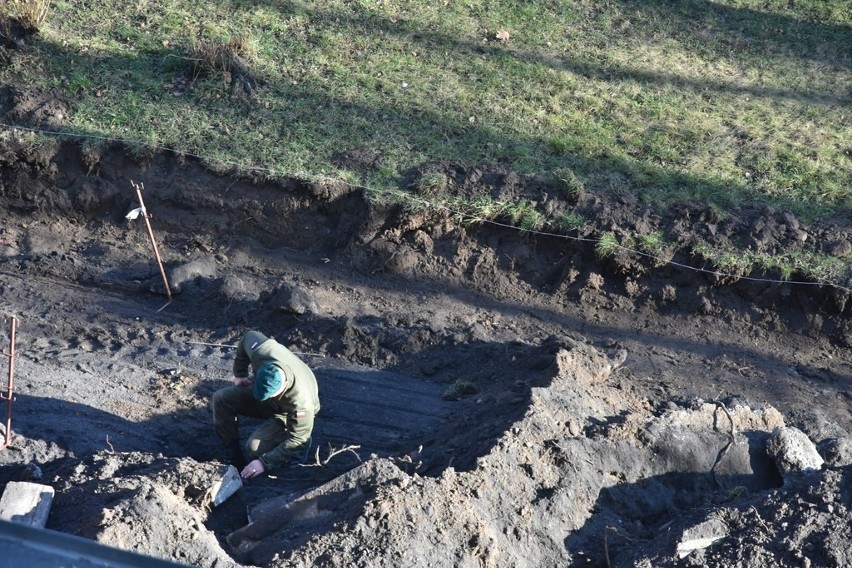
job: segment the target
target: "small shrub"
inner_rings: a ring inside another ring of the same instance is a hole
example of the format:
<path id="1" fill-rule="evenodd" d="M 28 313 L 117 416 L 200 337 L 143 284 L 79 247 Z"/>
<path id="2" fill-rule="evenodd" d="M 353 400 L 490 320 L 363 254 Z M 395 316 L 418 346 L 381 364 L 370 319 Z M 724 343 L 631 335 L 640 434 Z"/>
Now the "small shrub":
<path id="1" fill-rule="evenodd" d="M 641 236 L 640 240 L 643 250 L 651 255 L 658 256 L 664 251 L 664 237 L 662 231 L 652 231 L 652 232 Z"/>
<path id="2" fill-rule="evenodd" d="M 602 258 L 615 254 L 621 247 L 615 234 L 611 232 L 607 232 L 602 235 L 596 246 L 596 251 L 599 257 Z"/>
<path id="3" fill-rule="evenodd" d="M 545 217 L 543 213 L 531 207 L 526 209 L 520 220 L 520 228 L 525 231 L 537 231 L 543 228 L 545 224 Z"/>
<path id="4" fill-rule="evenodd" d="M 702 258 L 710 262 L 715 270 L 728 273 L 737 276 L 746 274 L 752 270 L 753 266 L 753 261 L 745 252 L 732 249 L 727 249 L 715 248 L 707 243 L 700 242 L 694 244 L 692 248 L 692 252 Z"/>
<path id="5" fill-rule="evenodd" d="M 580 228 L 585 224 L 586 220 L 582 215 L 576 212 L 565 212 L 559 219 L 557 224 L 560 229 L 568 231 L 576 230 Z"/>
<path id="6" fill-rule="evenodd" d="M 781 280 L 791 280 L 796 273 L 828 283 L 841 281 L 851 273 L 848 260 L 810 251 L 787 251 L 783 254 L 760 253 L 731 249 L 715 248 L 703 241 L 693 244 L 692 253 L 711 263 L 716 270 L 742 276 L 756 269 L 765 272 L 778 271 Z"/>
<path id="7" fill-rule="evenodd" d="M 441 397 L 445 400 L 458 400 L 464 397 L 477 393 L 478 389 L 474 383 L 465 379 L 459 379 L 449 386 Z"/>
<path id="8" fill-rule="evenodd" d="M 502 202 L 496 201 L 489 196 L 482 195 L 475 198 L 464 208 L 469 211 L 471 216 L 481 219 L 490 220 L 495 218 L 507 209 L 506 205 Z"/>
<path id="9" fill-rule="evenodd" d="M 581 142 L 575 137 L 567 135 L 556 135 L 549 138 L 547 142 L 550 152 L 556 155 L 568 155 L 574 153 L 579 153 L 581 150 Z"/>
<path id="10" fill-rule="evenodd" d="M 346 184 L 353 185 L 358 185 L 362 182 L 358 174 L 350 170 L 346 169 L 341 169 L 336 172 L 336 177 L 341 181 Z"/>
<path id="11" fill-rule="evenodd" d="M 398 177 L 398 171 L 394 165 L 381 165 L 376 171 L 377 179 L 390 184 L 394 182 Z"/>
<path id="12" fill-rule="evenodd" d="M 541 229 L 545 223 L 544 215 L 536 209 L 534 205 L 528 202 L 523 202 L 518 204 L 513 205 L 508 208 L 507 212 L 513 224 L 525 231 L 535 231 Z"/>
<path id="13" fill-rule="evenodd" d="M 582 181 L 570 168 L 558 168 L 552 172 L 554 183 L 557 189 L 567 197 L 575 201 L 581 196 L 585 189 Z"/>
<path id="14" fill-rule="evenodd" d="M 190 48 L 190 74 L 193 80 L 205 77 L 221 76 L 226 84 L 230 84 L 236 79 L 249 80 L 250 76 L 245 61 L 253 57 L 254 52 L 251 42 L 244 36 L 239 36 L 227 42 L 202 40 L 193 43 Z"/>
<path id="15" fill-rule="evenodd" d="M 47 18 L 47 14 L 50 9 L 50 0 L 30 0 L 26 1 L 21 0 L 17 0 L 8 3 L 12 14 L 19 21 L 25 33 L 30 34 L 38 32 L 44 22 Z"/>
<path id="16" fill-rule="evenodd" d="M 778 264 L 778 268 L 781 274 L 781 279 L 788 281 L 792 279 L 795 269 L 795 267 L 791 264 L 782 262 Z"/>
<path id="17" fill-rule="evenodd" d="M 88 75 L 76 71 L 71 74 L 67 84 L 68 89 L 75 91 L 85 91 L 94 87 L 94 85 L 91 79 Z"/>
<path id="18" fill-rule="evenodd" d="M 442 195 L 446 190 L 450 182 L 444 173 L 432 171 L 434 172 L 425 172 L 415 184 L 415 189 L 419 195 Z"/>

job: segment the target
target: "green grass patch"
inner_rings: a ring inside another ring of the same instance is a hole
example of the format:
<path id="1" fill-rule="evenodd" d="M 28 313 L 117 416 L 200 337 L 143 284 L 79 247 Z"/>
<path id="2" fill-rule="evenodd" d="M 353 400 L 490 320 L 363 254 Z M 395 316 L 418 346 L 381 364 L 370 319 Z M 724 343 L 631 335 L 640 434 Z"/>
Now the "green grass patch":
<path id="1" fill-rule="evenodd" d="M 626 0 L 525 2 L 467 0 L 460 2 L 376 2 L 331 0 L 200 3 L 167 0 L 86 2 L 63 0 L 37 4 L 38 32 L 0 73 L 0 80 L 57 89 L 75 103 L 67 132 L 131 140 L 199 155 L 218 171 L 255 170 L 270 176 L 337 177 L 383 191 L 397 189 L 402 172 L 430 161 L 449 160 L 469 166 L 488 165 L 551 178 L 555 189 L 570 197 L 585 191 L 631 193 L 658 210 L 684 200 L 702 200 L 723 211 L 764 201 L 811 218 L 852 211 L 852 15 L 847 0 L 746 0 L 639 2 Z M 526 203 L 494 204 L 483 197 L 463 206 L 492 218 L 496 211 L 527 231 L 553 224 L 578 227 L 582 219 L 546 220 Z M 381 153 L 384 162 L 375 171 L 349 171 L 332 160 L 347 150 L 367 147 Z M 433 175 L 413 189 L 424 198 L 443 194 L 446 182 Z"/>
<path id="2" fill-rule="evenodd" d="M 442 395 L 443 400 L 458 400 L 471 395 L 476 394 L 479 390 L 475 383 L 466 379 L 458 379 L 447 388 Z"/>
<path id="3" fill-rule="evenodd" d="M 613 255 L 622 250 L 624 250 L 626 245 L 622 245 L 615 234 L 611 232 L 605 232 L 598 240 L 595 247 L 597 255 L 601 258 L 605 258 Z"/>
<path id="4" fill-rule="evenodd" d="M 586 223 L 586 219 L 581 214 L 574 212 L 566 212 L 557 220 L 555 228 L 563 231 L 564 232 L 571 232 L 579 229 Z"/>
<path id="5" fill-rule="evenodd" d="M 735 276 L 745 276 L 754 271 L 765 273 L 776 273 L 780 280 L 790 280 L 797 275 L 825 283 L 848 282 L 852 276 L 852 267 L 848 260 L 804 250 L 793 250 L 780 254 L 770 254 L 746 250 L 722 249 L 703 243 L 698 243 L 692 246 L 692 253 L 710 262 L 717 271 Z"/>

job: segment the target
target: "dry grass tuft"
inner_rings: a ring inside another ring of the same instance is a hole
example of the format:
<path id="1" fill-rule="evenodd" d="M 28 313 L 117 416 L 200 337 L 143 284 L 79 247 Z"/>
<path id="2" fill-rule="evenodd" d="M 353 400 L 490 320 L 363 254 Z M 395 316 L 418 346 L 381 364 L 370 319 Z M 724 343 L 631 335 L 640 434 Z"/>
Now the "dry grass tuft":
<path id="1" fill-rule="evenodd" d="M 247 37 L 239 36 L 227 42 L 203 40 L 193 43 L 190 49 L 190 73 L 192 80 L 220 76 L 226 84 L 231 85 L 235 80 L 244 81 L 250 81 L 250 75 L 246 61 L 253 57 L 253 47 Z"/>
<path id="2" fill-rule="evenodd" d="M 5 14 L 0 14 L 0 36 L 4 41 L 4 43 L 9 43 L 14 40 L 13 29 L 11 18 Z"/>
<path id="3" fill-rule="evenodd" d="M 50 0 L 12 0 L 3 2 L 3 11 L 8 13 L 18 20 L 26 33 L 31 34 L 39 31 L 46 19 L 50 6 Z"/>

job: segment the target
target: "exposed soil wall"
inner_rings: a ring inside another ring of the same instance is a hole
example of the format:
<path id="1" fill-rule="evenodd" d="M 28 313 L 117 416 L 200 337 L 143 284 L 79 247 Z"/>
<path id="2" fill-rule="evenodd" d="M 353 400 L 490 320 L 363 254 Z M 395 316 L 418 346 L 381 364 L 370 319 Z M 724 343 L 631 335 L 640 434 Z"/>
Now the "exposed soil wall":
<path id="1" fill-rule="evenodd" d="M 849 292 L 844 289 L 719 276 L 629 253 L 599 259 L 590 240 L 606 231 L 640 234 L 663 229 L 684 244 L 700 238 L 720 244 L 746 242 L 770 252 L 816 241 L 822 251 L 846 259 L 852 251 L 848 219 L 808 226 L 784 212 L 761 210 L 722 220 L 696 203 L 655 216 L 623 196 L 585 195 L 565 199 L 543 180 L 440 163 L 423 166 L 446 174 L 449 192 L 487 189 L 498 200 L 537 196 L 544 211 L 581 213 L 590 223 L 573 235 L 537 235 L 490 224 L 469 224 L 446 212 L 375 203 L 359 190 L 337 183 L 273 182 L 214 175 L 197 163 L 167 154 L 131 157 L 123 148 L 90 148 L 60 141 L 33 146 L 9 140 L 0 158 L 0 312 L 20 318 L 13 446 L 0 452 L 0 482 L 34 478 L 57 489 L 48 527 L 193 565 L 451 565 L 608 566 L 727 565 L 842 566 L 852 557 L 848 527 L 852 368 Z M 360 446 L 328 463 L 253 481 L 222 506 L 209 511 L 196 494 L 222 458 L 210 425 L 209 396 L 229 381 L 231 345 L 247 329 L 260 329 L 300 352 L 317 369 L 324 406 L 321 451 L 344 443 Z M 816 471 L 783 472 L 766 443 L 783 426 L 800 430 L 825 463 Z M 140 183 L 174 296 L 170 305 L 142 222 L 124 219 L 136 204 L 131 182 Z M 347 378 L 362 381 L 360 400 L 343 399 Z M 413 419 L 428 397 L 435 417 Z M 366 409 L 389 418 L 366 428 Z M 673 261 L 700 269 L 695 260 L 678 252 Z M 398 437 L 383 435 L 397 423 Z"/>

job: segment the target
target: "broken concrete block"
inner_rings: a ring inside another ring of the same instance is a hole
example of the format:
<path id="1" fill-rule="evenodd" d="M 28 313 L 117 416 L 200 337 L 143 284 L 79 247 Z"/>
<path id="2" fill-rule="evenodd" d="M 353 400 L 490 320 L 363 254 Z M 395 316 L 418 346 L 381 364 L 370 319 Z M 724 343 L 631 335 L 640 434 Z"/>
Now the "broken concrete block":
<path id="1" fill-rule="evenodd" d="M 234 494 L 238 490 L 242 487 L 242 480 L 238 471 L 234 466 L 228 466 L 223 473 L 222 477 L 211 486 L 210 493 L 212 496 L 212 502 L 214 507 L 219 505 L 224 502 Z"/>
<path id="2" fill-rule="evenodd" d="M 54 495 L 54 489 L 49 486 L 28 482 L 9 482 L 6 487 L 0 500 L 0 519 L 37 528 L 45 528 Z"/>
<path id="3" fill-rule="evenodd" d="M 793 473 L 813 471 L 819 471 L 825 462 L 818 452 L 815 445 L 803 431 L 793 427 L 783 427 L 775 430 L 767 442 L 767 454 L 774 459 L 776 466 L 783 476 Z"/>
<path id="4" fill-rule="evenodd" d="M 683 533 L 680 542 L 678 543 L 676 551 L 678 558 L 684 558 L 694 551 L 704 549 L 728 536 L 728 527 L 721 519 L 713 517 L 693 527 L 686 529 Z"/>

